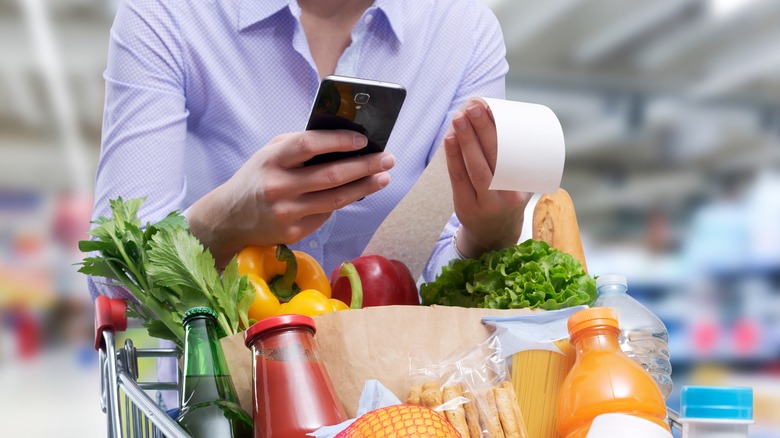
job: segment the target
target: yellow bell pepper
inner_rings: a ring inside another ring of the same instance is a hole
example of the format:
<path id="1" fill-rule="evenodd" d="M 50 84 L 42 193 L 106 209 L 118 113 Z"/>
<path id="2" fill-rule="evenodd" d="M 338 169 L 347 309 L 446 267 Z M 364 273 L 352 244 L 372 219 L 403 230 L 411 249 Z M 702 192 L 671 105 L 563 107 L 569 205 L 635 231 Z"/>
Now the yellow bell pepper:
<path id="1" fill-rule="evenodd" d="M 313 256 L 300 251 L 291 251 L 284 245 L 267 247 L 255 246 L 245 247 L 237 256 L 239 275 L 254 274 L 268 283 L 272 290 L 283 300 L 289 300 L 295 292 L 307 289 L 314 289 L 331 298 L 331 286 L 327 275 Z M 290 292 L 282 289 L 288 287 L 293 293 L 288 296 L 286 294 Z M 285 275 L 292 276 L 292 280 L 285 278 Z M 274 283 L 279 283 L 279 287 L 274 287 Z"/>
<path id="2" fill-rule="evenodd" d="M 330 298 L 331 292 L 330 282 L 318 262 L 308 254 L 298 251 L 292 251 L 284 245 L 273 247 L 248 246 L 238 254 L 237 261 L 240 275 L 247 275 L 248 281 L 255 286 L 256 294 L 255 299 L 249 310 L 249 319 L 257 321 L 274 315 L 292 313 L 313 316 L 335 311 L 362 307 L 362 286 L 354 265 L 349 275 L 353 290 L 352 308 L 339 300 Z M 349 267 L 341 269 L 346 273 Z"/>

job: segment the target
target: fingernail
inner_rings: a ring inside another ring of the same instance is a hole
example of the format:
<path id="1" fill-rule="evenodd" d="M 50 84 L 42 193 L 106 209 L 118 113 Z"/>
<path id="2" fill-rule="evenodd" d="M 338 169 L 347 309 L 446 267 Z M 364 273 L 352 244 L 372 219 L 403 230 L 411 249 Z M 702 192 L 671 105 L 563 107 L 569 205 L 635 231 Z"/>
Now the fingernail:
<path id="1" fill-rule="evenodd" d="M 353 138 L 353 142 L 356 149 L 362 148 L 366 146 L 367 144 L 367 139 L 365 136 L 359 135 L 355 135 Z"/>
<path id="2" fill-rule="evenodd" d="M 458 113 L 455 117 L 453 122 L 456 129 L 461 131 L 466 129 L 468 125 L 466 121 L 463 117 L 462 113 Z"/>
<path id="3" fill-rule="evenodd" d="M 379 176 L 377 180 L 377 181 L 381 189 L 385 187 L 389 184 L 390 180 L 389 174 L 385 173 L 380 175 Z"/>
<path id="4" fill-rule="evenodd" d="M 470 116 L 475 117 L 475 118 L 481 116 L 483 111 L 482 112 L 482 107 L 479 105 L 473 105 L 467 108 L 467 110 Z"/>
<path id="5" fill-rule="evenodd" d="M 383 157 L 380 162 L 380 166 L 382 170 L 388 170 L 392 168 L 394 166 L 395 162 L 394 158 L 392 155 L 388 155 L 384 157 Z"/>

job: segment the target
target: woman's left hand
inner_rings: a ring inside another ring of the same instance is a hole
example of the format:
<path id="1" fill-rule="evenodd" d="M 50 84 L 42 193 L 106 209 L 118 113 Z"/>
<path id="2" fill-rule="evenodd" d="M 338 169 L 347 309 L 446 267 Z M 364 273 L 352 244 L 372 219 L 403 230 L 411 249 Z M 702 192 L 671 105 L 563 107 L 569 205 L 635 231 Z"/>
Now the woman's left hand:
<path id="1" fill-rule="evenodd" d="M 486 251 L 505 248 L 517 243 L 521 233 L 525 208 L 532 197 L 532 193 L 488 189 L 494 174 L 497 157 L 497 135 L 495 122 L 489 108 L 484 100 L 475 98 L 466 102 L 453 118 L 452 125 L 444 140 L 448 171 L 453 191 L 454 208 L 461 225 L 456 234 L 458 249 L 463 256 L 476 258 Z"/>

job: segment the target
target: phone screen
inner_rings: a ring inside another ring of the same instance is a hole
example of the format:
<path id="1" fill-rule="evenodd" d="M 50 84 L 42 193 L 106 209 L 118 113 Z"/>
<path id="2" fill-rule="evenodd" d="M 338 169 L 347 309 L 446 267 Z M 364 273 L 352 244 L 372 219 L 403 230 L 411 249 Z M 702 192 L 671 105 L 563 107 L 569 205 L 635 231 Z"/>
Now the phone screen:
<path id="1" fill-rule="evenodd" d="M 406 90 L 400 85 L 354 78 L 329 76 L 323 79 L 313 106 L 306 130 L 325 130 L 346 129 L 361 133 L 368 138 L 367 146 L 357 151 L 337 152 L 318 155 L 307 161 L 305 165 L 318 164 L 348 157 L 380 152 L 385 149 L 406 95 Z"/>

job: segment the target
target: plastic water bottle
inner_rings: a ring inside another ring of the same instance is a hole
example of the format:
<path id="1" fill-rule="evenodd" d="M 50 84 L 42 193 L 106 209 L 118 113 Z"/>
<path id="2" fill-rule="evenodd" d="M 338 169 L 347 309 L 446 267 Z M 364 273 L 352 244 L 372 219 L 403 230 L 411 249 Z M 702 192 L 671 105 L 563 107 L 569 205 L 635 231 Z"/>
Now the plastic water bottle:
<path id="1" fill-rule="evenodd" d="M 599 295 L 593 306 L 613 308 L 617 314 L 621 333 L 619 340 L 620 346 L 624 353 L 638 363 L 653 377 L 665 399 L 671 394 L 673 386 L 671 375 L 672 371 L 668 346 L 668 332 L 662 321 L 651 311 L 627 293 L 628 288 L 626 276 L 618 274 L 607 274 L 597 277 L 597 288 Z"/>

